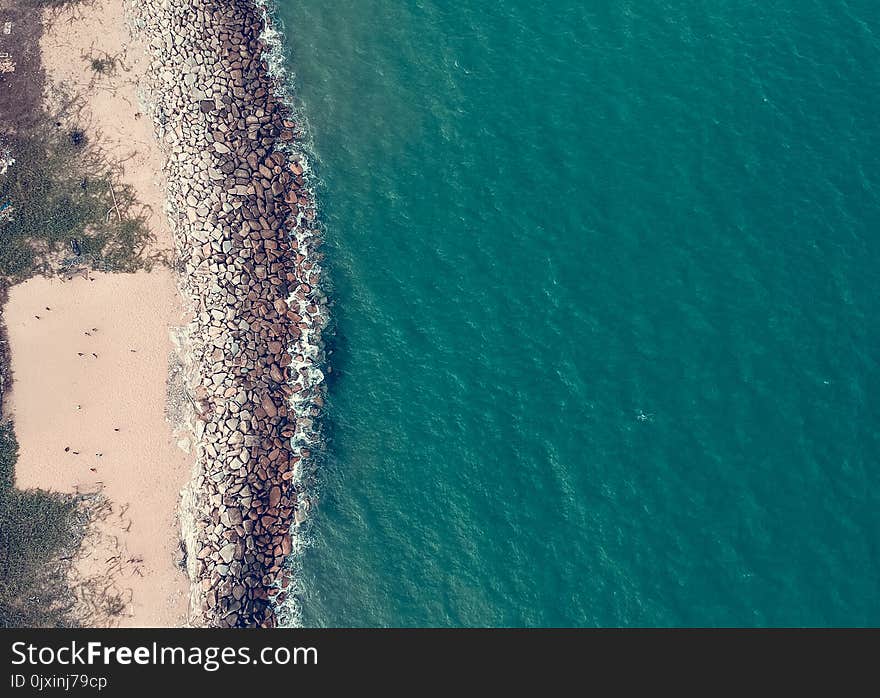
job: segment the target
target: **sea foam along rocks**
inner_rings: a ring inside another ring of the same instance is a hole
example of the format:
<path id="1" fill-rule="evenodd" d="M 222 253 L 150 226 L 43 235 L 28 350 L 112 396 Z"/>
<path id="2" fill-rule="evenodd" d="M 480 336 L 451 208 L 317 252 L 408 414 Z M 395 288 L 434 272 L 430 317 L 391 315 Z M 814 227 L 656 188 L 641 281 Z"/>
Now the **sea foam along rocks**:
<path id="1" fill-rule="evenodd" d="M 130 24 L 145 46 L 151 62 L 151 78 L 143 96 L 166 156 L 167 210 L 175 236 L 180 286 L 191 307 L 192 321 L 182 334 L 196 448 L 192 480 L 182 496 L 181 525 L 191 583 L 190 623 L 200 626 L 227 627 L 274 626 L 277 622 L 273 598 L 283 597 L 284 563 L 292 548 L 291 529 L 303 522 L 310 506 L 302 488 L 319 437 L 317 417 L 324 402 L 324 351 L 321 336 L 327 322 L 327 299 L 321 290 L 320 241 L 313 195 L 304 176 L 304 161 L 293 147 L 302 135 L 284 101 L 284 90 L 268 69 L 264 12 L 250 0 L 139 0 L 128 5 Z"/>

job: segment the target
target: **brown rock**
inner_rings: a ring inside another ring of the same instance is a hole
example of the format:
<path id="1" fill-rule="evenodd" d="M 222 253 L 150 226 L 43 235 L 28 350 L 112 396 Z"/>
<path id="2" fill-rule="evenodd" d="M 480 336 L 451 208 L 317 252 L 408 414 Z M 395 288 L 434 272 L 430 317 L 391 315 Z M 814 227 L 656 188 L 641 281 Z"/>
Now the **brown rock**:
<path id="1" fill-rule="evenodd" d="M 270 491 L 269 496 L 269 506 L 273 508 L 277 506 L 280 501 L 281 497 L 281 489 L 277 486 L 273 486 Z"/>
<path id="2" fill-rule="evenodd" d="M 273 418 L 277 416 L 278 410 L 272 398 L 268 395 L 264 395 L 261 402 L 261 407 L 265 412 L 268 417 Z"/>

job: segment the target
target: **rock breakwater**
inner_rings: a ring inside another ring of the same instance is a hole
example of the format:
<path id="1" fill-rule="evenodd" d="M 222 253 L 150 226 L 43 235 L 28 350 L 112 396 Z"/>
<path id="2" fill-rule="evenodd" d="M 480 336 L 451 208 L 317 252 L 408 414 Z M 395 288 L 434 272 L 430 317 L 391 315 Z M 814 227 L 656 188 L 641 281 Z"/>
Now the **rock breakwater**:
<path id="1" fill-rule="evenodd" d="M 201 626 L 227 627 L 274 626 L 277 622 L 274 602 L 283 600 L 288 585 L 284 564 L 293 546 L 291 531 L 305 519 L 310 505 L 303 487 L 319 437 L 317 422 L 324 400 L 324 353 L 321 337 L 327 321 L 327 300 L 321 290 L 320 242 L 314 198 L 306 182 L 306 163 L 295 147 L 302 134 L 284 100 L 284 87 L 269 73 L 265 12 L 251 0 L 141 0 L 129 4 L 130 22 L 151 60 L 151 80 L 144 98 L 165 153 L 167 210 L 175 238 L 180 285 L 192 308 L 192 321 L 180 335 L 195 447 L 194 475 L 183 497 L 181 517 L 187 569 L 192 583 L 190 623 Z"/>

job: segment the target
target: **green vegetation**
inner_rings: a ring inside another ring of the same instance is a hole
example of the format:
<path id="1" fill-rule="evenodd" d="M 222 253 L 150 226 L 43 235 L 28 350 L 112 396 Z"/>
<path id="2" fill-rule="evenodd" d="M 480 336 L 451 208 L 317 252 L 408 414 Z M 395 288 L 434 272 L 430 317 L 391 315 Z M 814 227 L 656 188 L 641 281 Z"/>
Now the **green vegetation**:
<path id="1" fill-rule="evenodd" d="M 42 8 L 55 9 L 59 9 L 74 5 L 86 4 L 92 0 L 21 0 L 24 6 L 42 9 Z"/>
<path id="2" fill-rule="evenodd" d="M 84 523 L 74 497 L 31 490 L 21 491 L 13 488 L 13 472 L 18 450 L 12 426 L 8 421 L 0 424 L 0 627 L 63 627 L 71 625 L 72 596 L 61 580 L 66 554 L 76 549 L 81 539 Z"/>
<path id="3" fill-rule="evenodd" d="M 63 273 L 78 270 L 130 271 L 149 266 L 153 260 L 144 254 L 150 234 L 131 188 L 119 183 L 114 170 L 78 123 L 75 100 L 69 100 L 58 115 L 43 113 L 35 127 L 5 137 L 0 145 L 0 159 L 10 155 L 15 162 L 0 161 L 0 299 L 4 300 L 8 286 L 36 274 Z M 73 625 L 74 596 L 67 583 L 67 569 L 95 513 L 98 500 L 39 491 L 15 489 L 14 470 L 19 450 L 11 421 L 0 421 L 0 627 L 63 627 Z M 119 58 L 103 54 L 86 56 L 97 77 L 115 72 Z M 90 0 L 19 0 L 18 5 L 35 9 L 57 9 L 86 3 Z M 0 325 L 0 401 L 7 365 L 3 329 Z M 103 600 L 111 613 L 122 610 L 122 602 L 100 589 L 94 597 Z"/>
<path id="4" fill-rule="evenodd" d="M 101 74 L 113 72 L 116 62 L 111 56 L 110 58 L 94 58 L 90 59 L 91 66 L 94 71 Z"/>
<path id="5" fill-rule="evenodd" d="M 119 60 L 117 56 L 112 56 L 103 51 L 99 56 L 93 55 L 85 56 L 89 62 L 92 70 L 96 73 L 102 75 L 115 73 Z"/>
<path id="6" fill-rule="evenodd" d="M 109 271 L 132 271 L 149 263 L 142 253 L 150 235 L 130 187 L 114 183 L 111 170 L 81 130 L 63 127 L 61 122 L 45 122 L 34 131 L 8 143 L 16 161 L 0 181 L 0 275 L 13 283 L 36 273 L 49 271 L 50 265 L 65 267 L 87 266 Z"/>
<path id="7" fill-rule="evenodd" d="M 4 147 L 15 160 L 0 177 L 0 298 L 8 286 L 38 273 L 64 272 L 88 268 L 110 271 L 132 271 L 151 264 L 144 252 L 150 234 L 131 188 L 114 181 L 113 171 L 83 130 L 47 117 L 36 128 L 7 140 Z M 22 491 L 14 488 L 14 469 L 19 451 L 11 422 L 0 422 L 0 627 L 61 627 L 73 625 L 73 595 L 65 581 L 70 557 L 80 544 L 91 515 L 81 498 L 34 490 Z M 111 596 L 103 600 L 112 614 L 119 605 Z M 0 342 L 0 373 L 6 370 L 6 359 Z"/>

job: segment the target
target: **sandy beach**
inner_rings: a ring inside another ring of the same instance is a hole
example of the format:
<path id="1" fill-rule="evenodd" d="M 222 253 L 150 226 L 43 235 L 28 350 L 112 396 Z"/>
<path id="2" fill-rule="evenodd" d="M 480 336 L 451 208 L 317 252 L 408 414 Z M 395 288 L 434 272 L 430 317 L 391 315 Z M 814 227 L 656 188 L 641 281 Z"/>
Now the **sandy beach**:
<path id="1" fill-rule="evenodd" d="M 273 627 L 298 623 L 289 556 L 300 547 L 299 527 L 308 524 L 325 389 L 326 356 L 323 341 L 329 302 L 322 289 L 321 232 L 299 125 L 280 76 L 271 71 L 271 22 L 259 2 L 95 0 L 45 14 L 33 73 L 45 73 L 48 138 L 88 150 L 100 168 L 110 167 L 112 178 L 76 172 L 50 216 L 35 215 L 19 228 L 19 251 L 27 260 L 39 225 L 54 233 L 38 268 L 47 272 L 10 288 L 4 315 L 9 341 L 11 388 L 4 396 L 4 414 L 13 421 L 19 445 L 16 486 L 80 495 L 92 521 L 67 581 L 77 601 L 72 624 L 87 626 L 150 626 Z M 139 273 L 100 273 L 102 259 L 84 252 L 75 235 L 88 235 L 90 228 L 50 229 L 46 221 L 64 220 L 89 187 L 101 189 L 90 225 L 100 229 L 144 221 L 152 240 L 143 248 L 144 234 L 116 237 L 117 250 L 148 263 Z M 21 204 L 26 212 L 37 196 L 30 180 L 23 180 Z M 117 190 L 137 202 L 121 211 Z M 37 177 L 51 182 L 55 166 Z"/>
<path id="2" fill-rule="evenodd" d="M 177 444 L 178 439 L 166 417 L 167 387 L 171 349 L 170 331 L 183 322 L 182 303 L 170 268 L 157 263 L 150 273 L 77 275 L 70 279 L 37 277 L 11 288 L 4 314 L 9 335 L 13 384 L 4 409 L 13 418 L 21 452 L 16 469 L 16 485 L 65 492 L 102 492 L 108 502 L 95 523 L 75 565 L 74 589 L 80 597 L 78 613 L 84 626 L 179 626 L 185 623 L 189 582 L 179 566 L 177 508 L 181 489 L 187 478 L 191 459 Z M 131 41 L 125 24 L 122 0 L 99 0 L 50 16 L 40 43 L 49 107 L 55 107 L 61 94 L 79 97 L 78 122 L 120 172 L 120 179 L 134 188 L 155 239 L 147 255 L 168 258 L 172 245 L 158 182 L 162 159 L 149 121 L 140 114 L 137 90 L 145 65 Z"/>
<path id="3" fill-rule="evenodd" d="M 95 0 L 69 9 L 44 13 L 45 30 L 40 41 L 40 52 L 47 80 L 46 101 L 50 108 L 56 106 L 61 96 L 77 96 L 82 107 L 77 121 L 106 154 L 108 161 L 120 169 L 120 180 L 134 187 L 153 234 L 152 253 L 166 256 L 173 250 L 174 244 L 163 210 L 164 198 L 159 186 L 164 158 L 155 138 L 152 125 L 142 112 L 139 100 L 139 89 L 148 68 L 147 60 L 127 26 L 123 0 Z"/>
<path id="4" fill-rule="evenodd" d="M 20 446 L 16 485 L 73 493 L 103 492 L 112 507 L 96 526 L 77 564 L 75 590 L 83 595 L 85 624 L 162 627 L 183 624 L 188 583 L 182 571 L 175 566 L 177 532 L 176 505 L 188 471 L 188 456 L 176 446 L 165 413 L 170 320 L 178 315 L 175 284 L 166 268 L 147 274 L 95 274 L 66 281 L 37 277 L 12 288 L 5 313 L 10 341 L 14 379 L 10 405 Z M 96 589 L 124 601 L 124 609 L 115 617 L 103 608 Z"/>

